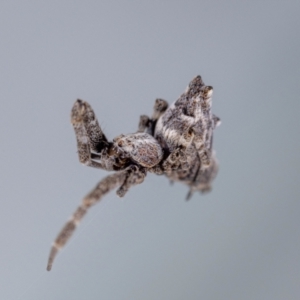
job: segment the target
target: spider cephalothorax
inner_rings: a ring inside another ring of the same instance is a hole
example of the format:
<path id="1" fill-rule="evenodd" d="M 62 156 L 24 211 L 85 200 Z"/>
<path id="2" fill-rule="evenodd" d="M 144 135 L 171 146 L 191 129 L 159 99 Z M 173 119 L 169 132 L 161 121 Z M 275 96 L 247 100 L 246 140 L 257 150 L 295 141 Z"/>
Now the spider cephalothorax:
<path id="1" fill-rule="evenodd" d="M 71 122 L 75 130 L 79 159 L 85 165 L 116 172 L 102 179 L 92 191 L 83 199 L 82 203 L 73 214 L 71 219 L 63 228 L 56 239 L 50 253 L 47 270 L 51 269 L 53 261 L 57 253 L 66 243 L 89 208 L 96 203 L 107 193 L 113 189 L 117 188 L 117 194 L 122 198 L 131 186 L 142 183 L 148 171 L 159 175 L 164 174 L 171 180 L 183 182 L 190 187 L 187 199 L 191 197 L 194 191 L 206 192 L 210 190 L 210 185 L 217 173 L 218 166 L 212 149 L 213 131 L 220 123 L 220 119 L 211 113 L 211 98 L 213 90 L 211 86 L 206 86 L 199 75 L 192 80 L 183 94 L 169 108 L 167 101 L 160 99 L 156 99 L 152 117 L 141 115 L 137 133 L 118 136 L 109 142 L 100 127 L 91 106 L 82 100 L 77 100 L 72 108 L 71 117 Z"/>

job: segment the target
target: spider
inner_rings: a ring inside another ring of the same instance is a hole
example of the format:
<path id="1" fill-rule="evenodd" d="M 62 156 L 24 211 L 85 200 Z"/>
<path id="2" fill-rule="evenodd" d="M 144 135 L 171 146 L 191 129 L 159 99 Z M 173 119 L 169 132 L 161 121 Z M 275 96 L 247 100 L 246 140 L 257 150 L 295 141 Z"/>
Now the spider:
<path id="1" fill-rule="evenodd" d="M 131 186 L 139 184 L 143 182 L 148 171 L 159 175 L 165 174 L 171 181 L 178 181 L 186 184 L 190 188 L 187 196 L 189 200 L 194 191 L 206 192 L 210 191 L 210 184 L 217 174 L 218 166 L 212 147 L 213 139 L 213 131 L 220 123 L 220 119 L 211 113 L 211 99 L 213 88 L 204 84 L 201 77 L 197 76 L 191 81 L 183 94 L 169 108 L 166 100 L 156 98 L 152 117 L 141 115 L 137 132 L 119 136 L 110 141 L 106 137 L 100 127 L 93 110 L 87 102 L 78 99 L 73 106 L 71 113 L 71 121 L 76 135 L 79 160 L 82 164 L 93 167 L 115 172 L 101 180 L 91 192 L 84 197 L 80 205 L 58 235 L 51 249 L 46 270 L 50 271 L 55 257 L 58 252 L 66 243 L 89 208 L 101 200 L 104 195 L 117 187 L 117 196 L 123 197 Z"/>

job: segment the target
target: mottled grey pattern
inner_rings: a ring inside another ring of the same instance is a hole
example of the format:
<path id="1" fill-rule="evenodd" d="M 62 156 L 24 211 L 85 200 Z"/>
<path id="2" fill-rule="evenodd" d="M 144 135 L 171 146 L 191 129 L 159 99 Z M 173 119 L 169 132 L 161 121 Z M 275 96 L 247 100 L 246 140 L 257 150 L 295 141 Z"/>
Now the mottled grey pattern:
<path id="1" fill-rule="evenodd" d="M 186 90 L 173 105 L 168 108 L 158 121 L 155 130 L 154 135 L 163 148 L 164 153 L 173 153 L 176 149 L 180 149 L 185 155 L 184 164 L 190 166 L 189 168 L 179 168 L 175 170 L 169 170 L 166 174 L 170 179 L 183 182 L 190 186 L 189 198 L 193 191 L 198 191 L 205 192 L 210 190 L 210 184 L 215 177 L 217 173 L 218 166 L 212 150 L 213 131 L 220 123 L 220 118 L 212 114 L 211 109 L 211 99 L 213 88 L 205 85 L 201 77 L 197 76 L 191 81 Z"/>
<path id="2" fill-rule="evenodd" d="M 152 167 L 156 165 L 162 160 L 163 154 L 161 147 L 157 141 L 152 136 L 147 133 L 137 133 L 121 136 L 113 140 L 118 146 L 118 150 L 123 153 L 129 153 L 129 157 L 134 161 L 142 166 L 147 168 Z"/>
<path id="3" fill-rule="evenodd" d="M 51 269 L 56 254 L 66 243 L 89 208 L 96 203 L 106 194 L 113 189 L 117 188 L 117 195 L 123 197 L 131 186 L 142 183 L 148 171 L 159 175 L 164 174 L 172 181 L 180 181 L 191 187 L 186 199 L 189 199 L 194 191 L 208 192 L 211 188 L 211 183 L 217 174 L 218 166 L 212 150 L 213 129 L 220 123 L 220 119 L 211 113 L 211 103 L 212 87 L 205 86 L 200 76 L 196 76 L 190 83 L 186 90 L 170 108 L 165 100 L 156 99 L 152 118 L 145 115 L 141 116 L 137 133 L 118 136 L 109 142 L 100 127 L 94 112 L 89 104 L 81 100 L 76 101 L 71 112 L 71 122 L 74 128 L 77 142 L 79 161 L 85 165 L 117 172 L 104 178 L 84 199 L 71 218 L 63 228 L 52 246 L 48 262 L 47 270 Z"/>

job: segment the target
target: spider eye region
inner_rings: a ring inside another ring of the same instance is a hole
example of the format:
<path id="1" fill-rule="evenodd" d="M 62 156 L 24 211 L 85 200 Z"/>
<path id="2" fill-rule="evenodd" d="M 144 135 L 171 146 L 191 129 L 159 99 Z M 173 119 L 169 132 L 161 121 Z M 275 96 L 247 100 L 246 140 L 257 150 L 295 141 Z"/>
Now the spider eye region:
<path id="1" fill-rule="evenodd" d="M 158 164 L 161 160 L 163 156 L 163 152 L 161 147 L 157 141 L 150 135 L 146 133 L 133 133 L 135 134 L 130 134 L 123 136 L 119 138 L 115 141 L 117 146 L 121 151 L 129 156 L 133 161 L 137 162 L 141 166 L 149 168 L 154 166 Z"/>

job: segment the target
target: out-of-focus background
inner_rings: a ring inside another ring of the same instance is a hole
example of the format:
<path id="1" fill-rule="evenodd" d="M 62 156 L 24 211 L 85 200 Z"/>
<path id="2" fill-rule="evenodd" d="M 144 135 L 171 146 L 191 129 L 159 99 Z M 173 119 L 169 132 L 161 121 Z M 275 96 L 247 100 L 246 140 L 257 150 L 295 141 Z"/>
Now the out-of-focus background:
<path id="1" fill-rule="evenodd" d="M 300 299 L 300 183 L 299 179 L 300 163 L 299 114 L 300 76 L 299 1 L 166 1 L 2 1 L 0 10 L 1 80 L 0 138 L 1 144 L 0 177 L 1 182 L 0 239 L 0 300 L 55 299 L 131 299 L 244 299 Z M 188 190 L 183 184 L 170 185 L 167 179 L 150 174 L 142 185 L 133 187 L 123 200 L 111 193 L 88 214 L 74 236 L 57 258 L 51 272 L 46 272 L 46 263 L 52 241 L 81 200 L 107 172 L 81 166 L 77 158 L 75 137 L 69 121 L 70 110 L 77 97 L 86 100 L 92 105 L 106 134 L 111 140 L 117 134 L 135 132 L 140 114 L 151 114 L 154 101 L 158 96 L 172 102 L 182 93 L 191 79 L 198 74 L 202 76 L 205 83 L 214 87 L 213 112 L 222 118 L 222 125 L 215 131 L 214 145 L 221 168 L 211 193 L 205 195 L 195 194 L 189 203 L 184 200 Z"/>

